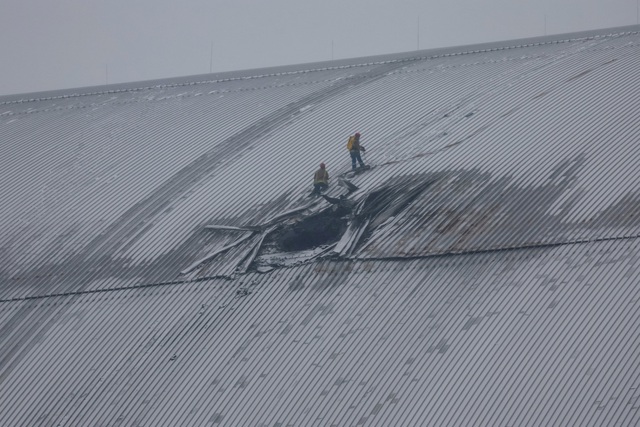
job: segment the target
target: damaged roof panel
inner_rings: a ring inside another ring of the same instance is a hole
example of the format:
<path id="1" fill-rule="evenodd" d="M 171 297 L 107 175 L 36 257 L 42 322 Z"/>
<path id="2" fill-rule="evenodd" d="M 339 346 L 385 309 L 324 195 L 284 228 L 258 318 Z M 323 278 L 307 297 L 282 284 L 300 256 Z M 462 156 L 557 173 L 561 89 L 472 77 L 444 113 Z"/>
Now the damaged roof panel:
<path id="1" fill-rule="evenodd" d="M 633 157 L 626 154 L 627 142 L 637 135 L 637 88 L 625 83 L 637 64 L 635 32 L 624 33 L 450 56 L 429 55 L 294 73 L 270 73 L 261 77 L 152 85 L 137 90 L 19 103 L 4 103 L 3 108 L 23 109 L 3 116 L 0 134 L 16 143 L 3 148 L 7 159 L 18 159 L 4 170 L 25 188 L 11 186 L 4 198 L 14 200 L 3 216 L 3 278 L 19 282 L 18 288 L 44 293 L 82 288 L 89 279 L 107 285 L 115 273 L 144 283 L 182 280 L 179 273 L 224 243 L 203 235 L 205 225 L 249 226 L 304 204 L 311 174 L 319 161 L 326 161 L 333 178 L 347 170 L 346 135 L 362 130 L 369 161 L 378 168 L 352 181 L 367 192 L 390 185 L 389 180 L 405 176 L 447 180 L 420 194 L 407 209 L 423 217 L 417 221 L 399 211 L 394 223 L 380 231 L 394 238 L 380 240 L 371 226 L 365 233 L 371 242 L 363 253 L 355 246 L 349 255 L 380 258 L 536 244 L 555 240 L 597 238 L 633 234 L 637 224 L 632 220 L 597 216 L 622 200 L 633 211 Z M 527 209 L 531 226 L 521 231 L 522 199 L 547 206 L 548 212 Z M 615 133 L 620 123 L 627 123 L 624 138 Z M 593 203 L 588 199 L 604 191 L 608 196 Z M 44 282 L 39 278 L 63 275 L 65 279 Z M 51 109 L 50 102 L 72 103 Z M 217 275 L 215 267 L 203 276 Z M 596 225 L 607 222 L 609 231 Z M 434 198 L 445 204 L 435 207 Z M 621 109 L 609 108 L 614 101 Z"/>

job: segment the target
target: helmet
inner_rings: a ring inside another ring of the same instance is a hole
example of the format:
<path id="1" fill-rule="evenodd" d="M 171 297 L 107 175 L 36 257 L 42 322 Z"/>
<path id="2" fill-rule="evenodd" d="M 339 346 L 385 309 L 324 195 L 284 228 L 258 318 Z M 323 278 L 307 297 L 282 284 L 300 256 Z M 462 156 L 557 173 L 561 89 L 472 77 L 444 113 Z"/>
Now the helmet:
<path id="1" fill-rule="evenodd" d="M 325 167 L 326 167 L 324 163 L 321 163 L 320 166 L 321 169 L 325 169 Z"/>

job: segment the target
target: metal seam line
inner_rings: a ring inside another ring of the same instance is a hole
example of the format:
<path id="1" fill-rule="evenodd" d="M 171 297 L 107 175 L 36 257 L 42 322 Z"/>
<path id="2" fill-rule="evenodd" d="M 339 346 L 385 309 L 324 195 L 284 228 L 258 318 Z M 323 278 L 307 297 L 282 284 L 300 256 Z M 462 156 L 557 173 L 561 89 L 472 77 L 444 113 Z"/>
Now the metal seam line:
<path id="1" fill-rule="evenodd" d="M 436 253 L 417 256 L 397 257 L 356 257 L 328 258 L 332 262 L 343 262 L 347 261 L 356 262 L 379 261 L 412 261 L 416 260 L 481 254 L 519 251 L 523 250 L 551 248 L 566 246 L 615 241 L 633 240 L 640 238 L 640 233 L 636 235 L 605 237 L 590 239 L 579 239 L 574 241 L 542 243 L 464 251 Z M 7 299 L 0 299 L 0 303 L 6 303 L 64 297 L 115 292 L 126 290 L 133 290 L 187 284 L 219 279 L 234 281 L 236 277 L 215 275 L 192 279 L 162 282 L 119 287 L 77 291 L 62 293 L 38 295 Z M 279 267 L 280 270 L 296 267 L 317 261 L 315 259 L 310 261 L 300 263 L 290 267 Z M 255 274 L 255 272 L 247 272 L 237 276 L 243 276 L 249 274 Z"/>

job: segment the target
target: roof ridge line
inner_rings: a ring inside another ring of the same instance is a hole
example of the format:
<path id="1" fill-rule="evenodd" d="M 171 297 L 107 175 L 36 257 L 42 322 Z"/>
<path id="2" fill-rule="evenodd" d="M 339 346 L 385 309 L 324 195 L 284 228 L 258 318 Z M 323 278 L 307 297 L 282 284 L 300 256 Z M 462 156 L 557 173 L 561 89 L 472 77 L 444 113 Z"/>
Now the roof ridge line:
<path id="1" fill-rule="evenodd" d="M 363 67 L 375 65 L 384 65 L 396 63 L 428 60 L 447 57 L 467 55 L 485 52 L 491 52 L 529 47 L 589 40 L 605 37 L 614 37 L 625 35 L 638 34 L 640 31 L 625 31 L 616 33 L 601 34 L 557 40 L 553 40 L 538 42 L 533 42 L 481 49 L 466 50 L 459 52 L 445 53 L 422 56 L 413 56 L 383 61 L 364 62 L 347 65 L 321 67 L 289 71 L 277 72 L 239 77 L 185 82 L 183 83 L 161 84 L 122 89 L 105 90 L 82 93 L 75 93 L 46 97 L 41 97 L 0 102 L 0 106 L 62 99 L 77 98 L 88 96 L 136 92 L 148 90 L 192 86 L 207 84 L 257 79 L 268 77 L 294 75 L 322 71 L 345 69 Z"/>

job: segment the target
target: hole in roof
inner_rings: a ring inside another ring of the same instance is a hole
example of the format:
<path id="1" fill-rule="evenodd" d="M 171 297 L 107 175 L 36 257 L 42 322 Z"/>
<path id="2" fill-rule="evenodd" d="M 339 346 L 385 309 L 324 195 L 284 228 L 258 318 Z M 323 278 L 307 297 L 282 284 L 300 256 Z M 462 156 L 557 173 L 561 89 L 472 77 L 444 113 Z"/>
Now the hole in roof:
<path id="1" fill-rule="evenodd" d="M 307 218 L 289 227 L 284 227 L 277 231 L 272 237 L 277 247 L 281 250 L 287 252 L 296 252 L 311 249 L 325 245 L 329 245 L 338 241 L 347 228 L 348 220 L 344 209 L 339 208 L 337 209 L 329 209 L 318 214 Z"/>

